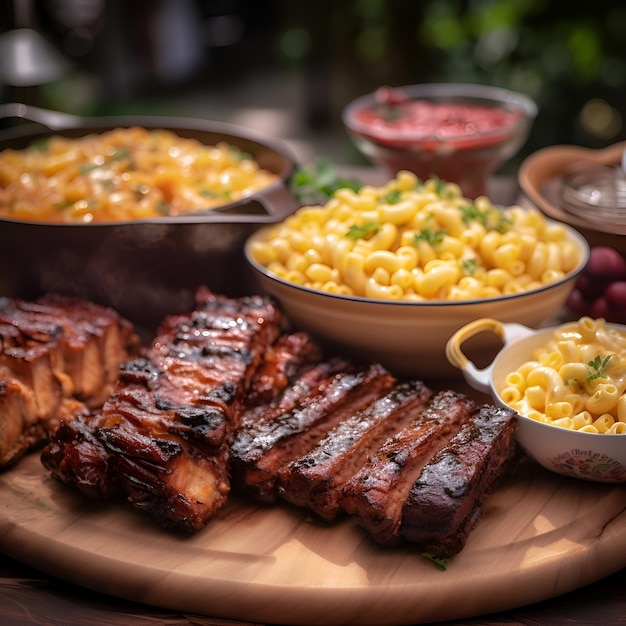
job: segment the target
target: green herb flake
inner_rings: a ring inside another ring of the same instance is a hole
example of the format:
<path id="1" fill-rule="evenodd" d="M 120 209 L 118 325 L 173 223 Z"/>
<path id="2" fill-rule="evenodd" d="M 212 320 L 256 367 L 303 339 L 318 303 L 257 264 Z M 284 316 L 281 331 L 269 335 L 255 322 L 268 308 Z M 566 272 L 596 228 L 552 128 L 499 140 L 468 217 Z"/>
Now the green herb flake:
<path id="1" fill-rule="evenodd" d="M 49 138 L 40 138 L 35 140 L 30 144 L 29 148 L 35 151 L 39 152 L 44 153 L 48 152 L 49 148 Z"/>
<path id="2" fill-rule="evenodd" d="M 170 206 L 167 202 L 161 201 L 159 201 L 156 206 L 156 210 L 162 215 L 166 215 L 165 216 L 170 214 Z"/>
<path id="3" fill-rule="evenodd" d="M 446 182 L 435 176 L 431 176 L 431 179 L 434 183 L 434 190 L 437 195 L 441 197 L 443 192 L 446 188 L 447 185 Z"/>
<path id="4" fill-rule="evenodd" d="M 381 226 L 378 224 L 369 222 L 362 225 L 363 226 L 352 225 L 347 232 L 345 236 L 353 240 L 362 239 L 368 240 L 381 230 Z"/>
<path id="5" fill-rule="evenodd" d="M 54 209 L 58 211 L 62 211 L 73 204 L 73 202 L 69 200 L 63 200 L 59 202 L 58 202 L 53 205 Z"/>
<path id="6" fill-rule="evenodd" d="M 487 230 L 494 230 L 498 232 L 506 232 L 510 227 L 512 222 L 503 212 L 495 208 L 480 209 L 475 203 L 470 203 L 469 205 L 460 207 L 463 222 L 467 225 L 473 222 L 477 222 L 483 225 Z"/>
<path id="7" fill-rule="evenodd" d="M 427 552 L 422 552 L 421 556 L 431 561 L 442 571 L 446 571 L 447 567 L 447 560 L 439 558 Z"/>
<path id="8" fill-rule="evenodd" d="M 91 164 L 87 164 L 80 166 L 79 171 L 81 175 L 85 175 L 94 170 L 99 168 L 100 166 L 99 165 L 94 163 L 89 163 Z"/>
<path id="9" fill-rule="evenodd" d="M 331 198 L 338 189 L 345 188 L 358 192 L 363 185 L 359 181 L 342 177 L 338 173 L 334 165 L 328 160 L 318 158 L 311 167 L 296 169 L 291 179 L 290 186 L 291 191 L 301 204 L 311 204 L 324 203 Z"/>
<path id="10" fill-rule="evenodd" d="M 593 360 L 588 362 L 588 367 L 591 373 L 587 377 L 587 383 L 600 378 L 604 377 L 608 368 L 609 363 L 614 355 L 610 354 L 603 357 L 599 355 L 594 358 Z"/>
<path id="11" fill-rule="evenodd" d="M 435 231 L 429 228 L 428 228 L 416 233 L 415 232 L 412 242 L 412 246 L 417 246 L 420 241 L 424 241 L 434 247 L 442 243 L 443 240 L 447 233 L 445 229 L 440 229 Z"/>
<path id="12" fill-rule="evenodd" d="M 126 159 L 131 156 L 131 149 L 127 147 L 123 146 L 122 147 L 116 148 L 114 154 L 110 157 L 110 161 Z"/>
<path id="13" fill-rule="evenodd" d="M 395 189 L 397 190 L 392 190 L 380 198 L 380 201 L 387 204 L 396 204 L 401 201 L 402 195 L 402 191 Z"/>
<path id="14" fill-rule="evenodd" d="M 229 148 L 231 155 L 233 159 L 238 161 L 253 160 L 252 154 L 243 151 L 236 146 L 231 145 Z"/>
<path id="15" fill-rule="evenodd" d="M 467 258 L 462 261 L 461 265 L 461 269 L 464 274 L 470 276 L 474 275 L 479 267 L 476 258 Z"/>

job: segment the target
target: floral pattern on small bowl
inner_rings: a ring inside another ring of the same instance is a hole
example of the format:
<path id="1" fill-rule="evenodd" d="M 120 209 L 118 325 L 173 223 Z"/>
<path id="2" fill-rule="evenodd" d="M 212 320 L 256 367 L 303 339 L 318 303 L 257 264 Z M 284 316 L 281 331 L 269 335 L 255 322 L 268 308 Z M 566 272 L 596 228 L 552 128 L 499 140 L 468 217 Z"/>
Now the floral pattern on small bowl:
<path id="1" fill-rule="evenodd" d="M 606 455 L 588 450 L 576 448 L 549 459 L 549 461 L 559 473 L 581 479 L 585 479 L 611 483 L 626 481 L 626 468 L 619 462 Z"/>

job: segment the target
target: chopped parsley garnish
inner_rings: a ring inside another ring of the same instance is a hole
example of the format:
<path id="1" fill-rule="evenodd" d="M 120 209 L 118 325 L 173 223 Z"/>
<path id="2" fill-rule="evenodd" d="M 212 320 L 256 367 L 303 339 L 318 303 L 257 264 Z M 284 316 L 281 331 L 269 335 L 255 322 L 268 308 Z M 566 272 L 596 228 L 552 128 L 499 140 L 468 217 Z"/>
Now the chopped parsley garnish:
<path id="1" fill-rule="evenodd" d="M 610 361 L 614 355 L 610 354 L 603 357 L 599 355 L 594 358 L 593 360 L 588 362 L 588 367 L 591 373 L 587 377 L 587 382 L 590 382 L 599 378 L 604 377 Z"/>
<path id="2" fill-rule="evenodd" d="M 110 158 L 110 160 L 120 160 L 131 157 L 131 148 L 124 146 L 117 148 L 113 154 Z"/>
<path id="3" fill-rule="evenodd" d="M 402 196 L 402 191 L 395 189 L 397 190 L 392 190 L 380 198 L 380 201 L 389 204 L 396 204 L 400 201 Z"/>
<path id="4" fill-rule="evenodd" d="M 248 160 L 252 160 L 253 156 L 250 153 L 244 152 L 236 146 L 229 146 L 229 150 L 234 159 L 241 161 Z"/>
<path id="5" fill-rule="evenodd" d="M 290 189 L 301 204 L 310 204 L 323 203 L 330 199 L 339 188 L 347 188 L 357 192 L 363 186 L 359 181 L 341 177 L 332 163 L 322 158 L 316 160 L 312 167 L 304 168 L 298 168 L 292 177 L 290 185 Z"/>
<path id="6" fill-rule="evenodd" d="M 203 189 L 199 191 L 200 195 L 209 198 L 215 198 L 230 199 L 232 195 L 231 190 L 226 189 L 221 191 L 216 191 L 209 189 Z"/>
<path id="7" fill-rule="evenodd" d="M 429 228 L 428 228 L 416 233 L 415 233 L 412 241 L 412 245 L 415 246 L 421 241 L 425 241 L 432 246 L 436 246 L 442 242 L 447 233 L 444 229 L 440 229 L 435 231 Z"/>
<path id="8" fill-rule="evenodd" d="M 53 205 L 56 210 L 61 211 L 74 203 L 70 200 L 65 199 Z"/>
<path id="9" fill-rule="evenodd" d="M 462 261 L 461 266 L 462 272 L 466 275 L 471 275 L 475 274 L 478 268 L 478 261 L 474 258 L 467 258 Z"/>
<path id="10" fill-rule="evenodd" d="M 352 225 L 349 229 L 345 236 L 354 240 L 359 239 L 366 239 L 366 240 L 370 238 L 381 230 L 381 225 L 371 222 L 369 222 L 362 225 L 363 226 Z"/>
<path id="11" fill-rule="evenodd" d="M 169 215 L 170 213 L 170 206 L 168 203 L 163 201 L 159 201 L 156 206 L 157 211 L 161 214 L 164 215 Z"/>
<path id="12" fill-rule="evenodd" d="M 48 152 L 49 148 L 49 138 L 40 138 L 35 140 L 30 144 L 30 148 L 39 152 Z"/>
<path id="13" fill-rule="evenodd" d="M 424 552 L 420 555 L 436 564 L 438 568 L 442 571 L 446 571 L 447 567 L 447 560 L 439 558 L 427 552 Z"/>
<path id="14" fill-rule="evenodd" d="M 446 183 L 437 177 L 432 176 L 432 180 L 434 181 L 435 187 L 435 193 L 440 196 L 441 196 L 446 187 Z"/>
<path id="15" fill-rule="evenodd" d="M 506 231 L 511 226 L 511 220 L 502 212 L 495 208 L 481 209 L 474 203 L 470 203 L 469 205 L 461 206 L 460 209 L 462 216 L 463 222 L 467 225 L 474 221 L 483 225 L 489 230 L 495 230 L 502 233 Z"/>
<path id="16" fill-rule="evenodd" d="M 84 175 L 100 167 L 100 165 L 93 163 L 89 163 L 91 164 L 87 164 L 80 166 L 79 171 L 81 175 Z"/>

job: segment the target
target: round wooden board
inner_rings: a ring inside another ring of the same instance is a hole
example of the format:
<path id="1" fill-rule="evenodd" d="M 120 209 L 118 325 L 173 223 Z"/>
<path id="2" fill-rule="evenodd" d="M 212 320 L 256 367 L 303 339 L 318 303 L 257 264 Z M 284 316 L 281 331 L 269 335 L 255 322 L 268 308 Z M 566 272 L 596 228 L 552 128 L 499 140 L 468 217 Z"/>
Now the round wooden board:
<path id="1" fill-rule="evenodd" d="M 553 475 L 526 460 L 487 501 L 483 516 L 464 549 L 441 570 L 409 547 L 390 550 L 377 546 L 348 518 L 329 526 L 312 520 L 306 512 L 283 504 L 265 508 L 233 497 L 206 529 L 190 537 L 163 530 L 125 503 L 90 502 L 52 479 L 40 463 L 38 455 L 34 453 L 0 475 L 0 549 L 11 557 L 75 584 L 115 596 L 169 609 L 226 618 L 277 624 L 400 624 L 457 619 L 518 607 L 574 590 L 621 569 L 626 563 L 626 486 L 585 483 Z"/>

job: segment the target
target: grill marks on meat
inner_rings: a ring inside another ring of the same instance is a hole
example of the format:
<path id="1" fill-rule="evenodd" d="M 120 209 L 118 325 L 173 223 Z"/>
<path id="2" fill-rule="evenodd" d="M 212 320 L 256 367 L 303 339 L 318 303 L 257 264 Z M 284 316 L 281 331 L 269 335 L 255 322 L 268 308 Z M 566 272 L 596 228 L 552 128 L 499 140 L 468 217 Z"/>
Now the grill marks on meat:
<path id="1" fill-rule="evenodd" d="M 60 354 L 42 348 L 34 337 L 56 337 L 51 329 L 32 324 L 28 330 L 30 357 L 20 378 L 0 379 L 0 408 L 32 416 L 45 409 L 44 401 L 73 416 L 62 423 L 42 452 L 42 462 L 56 478 L 93 497 L 123 497 L 165 526 L 196 532 L 223 506 L 232 487 L 264 503 L 280 499 L 309 509 L 329 523 L 342 514 L 350 515 L 381 545 L 395 545 L 404 541 L 444 558 L 460 551 L 480 516 L 484 499 L 515 455 L 515 412 L 486 405 L 481 407 L 462 394 L 450 390 L 435 393 L 420 381 L 399 381 L 378 363 L 361 365 L 340 357 L 324 359 L 316 342 L 303 332 L 281 334 L 282 316 L 269 300 L 258 296 L 233 300 L 200 288 L 195 311 L 165 319 L 150 347 L 137 357 L 122 363 L 113 392 L 98 412 L 89 413 L 84 403 L 65 398 L 63 389 L 80 389 L 87 398 L 93 376 L 79 376 L 85 367 L 57 366 L 91 359 L 85 350 Z M 16 343 L 16 330 L 0 323 L 0 336 L 6 345 Z M 21 391 L 38 385 L 43 391 L 38 406 L 34 395 Z M 100 352 L 109 342 L 99 335 Z M 71 338 L 79 346 L 82 330 Z"/>
<path id="2" fill-rule="evenodd" d="M 42 462 L 59 479 L 80 489 L 89 495 L 106 496 L 121 492 L 134 506 L 147 512 L 164 526 L 190 531 L 199 530 L 224 504 L 230 489 L 228 468 L 229 448 L 235 426 L 236 406 L 241 401 L 268 346 L 280 335 L 281 315 L 268 299 L 256 296 L 234 300 L 202 290 L 198 294 L 197 308 L 191 314 L 172 316 L 164 321 L 145 356 L 122 365 L 116 387 L 98 415 L 62 426 L 42 454 Z"/>
<path id="3" fill-rule="evenodd" d="M 332 521 L 341 509 L 340 501 L 343 484 L 357 472 L 384 441 L 403 427 L 425 408 L 433 393 L 420 380 L 401 383 L 366 407 L 350 416 L 327 433 L 309 453 L 291 462 L 279 471 L 280 496 L 295 505 L 307 507 L 327 521 Z"/>
<path id="4" fill-rule="evenodd" d="M 277 479 L 281 467 L 307 453 L 327 431 L 371 403 L 394 386 L 395 378 L 379 364 L 372 364 L 363 368 L 351 369 L 332 375 L 321 382 L 314 390 L 312 395 L 304 398 L 292 408 L 259 423 L 247 423 L 238 430 L 232 448 L 231 469 L 239 484 L 261 501 L 271 502 L 276 499 Z"/>
<path id="5" fill-rule="evenodd" d="M 60 422 L 87 413 L 87 406 L 98 406 L 110 392 L 115 381 L 120 363 L 127 358 L 135 343 L 132 325 L 113 310 L 85 301 L 58 296 L 45 296 L 34 302 L 0 297 L 0 466 L 11 465 L 31 448 L 42 443 Z"/>
<path id="6" fill-rule="evenodd" d="M 418 414 L 412 422 L 386 441 L 368 460 L 356 474 L 346 482 L 342 490 L 341 505 L 346 512 L 354 516 L 358 523 L 366 529 L 377 542 L 390 545 L 400 543 L 399 533 L 403 504 L 424 466 L 432 456 L 447 445 L 457 429 L 468 420 L 474 405 L 472 401 L 461 394 L 451 391 L 437 393 L 426 408 Z"/>
<path id="7" fill-rule="evenodd" d="M 514 411 L 490 406 L 482 406 L 450 441 L 450 445 L 439 452 L 427 463 L 403 505 L 400 534 L 406 541 L 419 545 L 421 549 L 442 557 L 448 557 L 462 550 L 469 534 L 478 521 L 485 496 L 501 477 L 515 454 L 514 438 L 515 424 Z"/>
<path id="8" fill-rule="evenodd" d="M 319 346 L 308 333 L 300 332 L 282 334 L 268 349 L 261 364 L 255 373 L 244 403 L 248 408 L 270 402 L 274 398 L 278 396 L 300 374 L 304 366 L 319 363 L 322 359 L 322 352 Z"/>
<path id="9" fill-rule="evenodd" d="M 435 393 L 420 380 L 398 381 L 377 364 L 362 368 L 337 357 L 312 366 L 301 365 L 300 373 L 269 402 L 248 407 L 242 414 L 241 426 L 236 434 L 230 457 L 234 487 L 266 503 L 280 499 L 315 512 L 323 521 L 332 522 L 341 514 L 348 514 L 381 545 L 397 545 L 405 541 L 443 558 L 459 553 L 482 512 L 484 498 L 515 456 L 514 434 L 516 427 L 515 412 L 486 405 L 481 407 L 463 394 L 448 390 Z M 357 403 L 343 399 L 357 390 Z"/>

